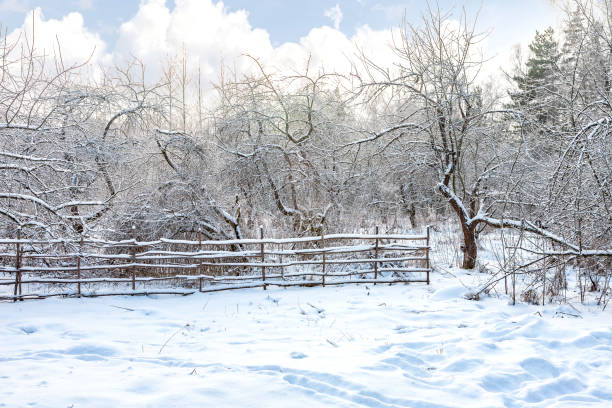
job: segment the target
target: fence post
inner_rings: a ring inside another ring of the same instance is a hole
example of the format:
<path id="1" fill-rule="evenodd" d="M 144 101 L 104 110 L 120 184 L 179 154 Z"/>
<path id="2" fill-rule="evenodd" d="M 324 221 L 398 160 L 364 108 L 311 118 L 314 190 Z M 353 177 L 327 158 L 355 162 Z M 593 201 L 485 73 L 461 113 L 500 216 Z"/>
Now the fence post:
<path id="1" fill-rule="evenodd" d="M 375 251 L 374 272 L 374 280 L 377 280 L 378 276 L 378 261 L 377 261 L 379 254 L 378 247 L 379 249 L 379 241 L 378 237 L 379 233 L 379 227 L 378 224 L 375 228 L 375 233 L 376 237 L 375 242 Z M 376 282 L 374 282 L 374 285 L 376 285 Z"/>
<path id="2" fill-rule="evenodd" d="M 513 266 L 512 275 L 512 291 L 513 305 L 516 305 L 516 280 L 515 269 Z"/>
<path id="3" fill-rule="evenodd" d="M 199 279 L 199 291 L 202 292 L 202 261 L 200 257 L 198 269 Z M 198 229 L 199 251 L 202 252 L 202 237 L 201 228 L 198 228 Z"/>
<path id="4" fill-rule="evenodd" d="M 283 265 L 283 257 L 282 253 L 283 249 L 283 245 L 281 244 L 278 245 L 279 255 L 279 264 Z M 284 267 L 282 266 L 280 266 L 280 272 L 282 281 L 283 280 L 285 280 L 284 271 Z"/>
<path id="5" fill-rule="evenodd" d="M 264 262 L 265 262 L 264 248 L 264 244 L 265 243 L 261 242 L 260 247 L 260 260 L 262 264 L 261 268 L 262 280 L 264 284 L 263 285 L 263 289 L 265 290 L 267 289 L 267 285 L 265 283 L 266 279 Z M 260 226 L 260 238 L 263 242 L 264 237 L 263 226 Z"/>
<path id="6" fill-rule="evenodd" d="M 135 244 L 130 248 L 131 254 L 131 261 L 132 265 L 130 269 L 131 269 L 132 291 L 133 290 L 134 292 L 135 288 L 135 274 L 136 268 L 134 264 L 136 263 L 136 246 Z"/>
<path id="7" fill-rule="evenodd" d="M 322 286 L 325 287 L 326 269 L 326 259 L 325 244 L 324 233 L 322 228 L 321 233 L 321 240 L 322 260 L 322 274 L 323 272 L 322 279 Z"/>
<path id="8" fill-rule="evenodd" d="M 427 225 L 426 230 L 426 269 L 427 267 L 426 275 L 427 273 L 426 280 L 428 286 L 430 283 L 430 269 L 431 271 L 430 262 L 430 225 Z"/>
<path id="9" fill-rule="evenodd" d="M 80 236 L 79 249 L 77 257 L 77 281 L 78 279 L 77 286 L 77 291 L 78 297 L 81 297 L 81 258 L 83 242 L 83 238 L 82 233 Z"/>
<path id="10" fill-rule="evenodd" d="M 15 295 L 14 301 L 18 301 L 16 297 L 19 293 L 20 297 L 22 295 L 21 278 L 21 270 L 20 272 L 21 264 L 21 246 L 19 241 L 21 238 L 21 227 L 19 226 L 17 230 L 17 238 L 16 249 L 15 264 L 16 274 L 14 292 L 14 297 Z M 23 298 L 18 299 L 23 301 Z"/>
<path id="11" fill-rule="evenodd" d="M 131 268 L 132 290 L 135 291 L 135 279 L 136 265 L 135 267 L 136 259 L 136 240 L 134 230 L 135 232 L 135 227 L 133 224 L 132 229 L 132 235 L 134 243 L 131 247 L 131 260 L 132 264 Z"/>

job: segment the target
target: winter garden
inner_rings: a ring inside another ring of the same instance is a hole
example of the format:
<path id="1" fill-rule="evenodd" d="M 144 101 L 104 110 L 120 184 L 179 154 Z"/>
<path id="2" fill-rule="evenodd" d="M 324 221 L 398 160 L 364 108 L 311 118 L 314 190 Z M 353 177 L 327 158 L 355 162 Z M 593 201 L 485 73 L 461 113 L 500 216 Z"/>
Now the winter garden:
<path id="1" fill-rule="evenodd" d="M 489 29 L 471 9 L 424 2 L 418 20 L 406 18 L 372 42 L 348 42 L 339 68 L 306 47 L 290 61 L 283 47 L 261 56 L 249 48 L 231 50 L 229 59 L 211 70 L 188 40 L 153 63 L 134 52 L 130 58 L 99 59 L 93 46 L 87 58 L 75 60 L 57 36 L 51 41 L 37 33 L 42 17 L 31 11 L 22 30 L 2 31 L 0 44 L 0 407 L 216 406 L 249 407 L 335 406 L 348 407 L 606 407 L 612 405 L 612 249 L 611 242 L 612 2 L 605 0 L 573 0 L 555 5 L 562 17 L 555 28 L 540 27 L 524 51 L 517 47 L 510 63 L 492 73 L 484 48 Z M 218 13 L 220 18 L 244 18 L 211 1 L 182 0 L 170 12 L 163 1 L 141 1 L 138 19 L 164 7 L 178 21 L 179 14 Z"/>

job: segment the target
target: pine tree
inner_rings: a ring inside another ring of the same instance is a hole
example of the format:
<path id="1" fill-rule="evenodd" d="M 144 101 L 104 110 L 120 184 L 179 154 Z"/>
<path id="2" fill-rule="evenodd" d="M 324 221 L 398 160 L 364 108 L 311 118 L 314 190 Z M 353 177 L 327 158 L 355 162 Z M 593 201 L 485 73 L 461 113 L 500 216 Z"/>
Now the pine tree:
<path id="1" fill-rule="evenodd" d="M 556 81 L 560 56 L 558 44 L 554 37 L 554 30 L 550 27 L 541 33 L 537 30 L 533 42 L 529 45 L 530 55 L 526 63 L 526 70 L 515 75 L 513 79 L 517 84 L 518 92 L 509 93 L 514 107 L 531 113 L 540 125 L 549 125 L 556 120 L 555 102 L 553 96 L 556 86 Z"/>
<path id="2" fill-rule="evenodd" d="M 586 29 L 582 12 L 578 8 L 569 14 L 565 27 L 563 31 L 564 35 L 564 39 L 561 51 L 561 64 L 571 69 L 577 63 L 577 55 L 579 55 L 584 46 Z"/>
<path id="3" fill-rule="evenodd" d="M 567 130 L 576 131 L 576 114 L 582 111 L 582 107 L 591 103 L 596 100 L 601 98 L 603 89 L 607 94 L 610 90 L 610 56 L 609 49 L 603 44 L 602 40 L 605 36 L 605 29 L 600 21 L 587 21 L 579 8 L 569 13 L 564 31 L 564 38 L 559 65 L 560 72 L 563 77 L 564 89 L 560 92 L 564 97 L 566 104 L 563 109 Z"/>

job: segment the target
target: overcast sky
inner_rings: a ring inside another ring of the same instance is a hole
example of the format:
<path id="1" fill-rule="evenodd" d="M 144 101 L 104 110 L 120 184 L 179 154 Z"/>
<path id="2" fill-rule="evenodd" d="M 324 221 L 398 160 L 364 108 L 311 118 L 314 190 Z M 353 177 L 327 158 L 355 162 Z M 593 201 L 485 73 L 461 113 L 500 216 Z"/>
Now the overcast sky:
<path id="1" fill-rule="evenodd" d="M 375 53 L 388 46 L 389 28 L 399 26 L 404 15 L 411 22 L 417 21 L 426 6 L 426 0 L 227 0 L 222 3 L 210 0 L 0 0 L 0 20 L 13 36 L 22 29 L 31 30 L 32 20 L 35 24 L 39 47 L 51 47 L 59 39 L 64 57 L 77 60 L 89 55 L 95 45 L 94 62 L 115 62 L 123 56 L 136 55 L 152 66 L 166 55 L 175 54 L 184 46 L 192 57 L 200 62 L 209 76 L 214 76 L 222 59 L 225 63 L 247 52 L 277 64 L 295 64 L 305 55 L 312 54 L 315 61 L 329 61 L 330 69 L 343 69 L 343 58 L 352 43 Z M 441 7 L 454 12 L 454 19 L 459 16 L 463 6 L 471 18 L 479 11 L 479 29 L 490 33 L 486 45 L 486 51 L 490 57 L 497 56 L 496 63 L 503 66 L 514 44 L 526 44 L 532 39 L 536 29 L 543 29 L 558 22 L 560 14 L 551 4 L 550 0 L 473 0 L 461 1 L 440 0 Z"/>

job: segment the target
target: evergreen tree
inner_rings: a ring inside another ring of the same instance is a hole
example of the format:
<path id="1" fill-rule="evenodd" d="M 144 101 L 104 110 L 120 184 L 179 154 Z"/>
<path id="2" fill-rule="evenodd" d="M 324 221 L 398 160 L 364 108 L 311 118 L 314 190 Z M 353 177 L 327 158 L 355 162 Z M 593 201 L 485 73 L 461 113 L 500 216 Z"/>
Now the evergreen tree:
<path id="1" fill-rule="evenodd" d="M 577 63 L 577 58 L 584 46 L 585 34 L 586 28 L 582 12 L 578 8 L 570 13 L 565 27 L 563 31 L 564 39 L 561 51 L 561 62 L 564 67 L 571 69 Z"/>
<path id="2" fill-rule="evenodd" d="M 550 125 L 555 122 L 556 116 L 555 100 L 554 95 L 557 84 L 558 63 L 561 56 L 557 42 L 554 37 L 554 30 L 550 27 L 543 32 L 537 31 L 533 41 L 529 46 L 530 54 L 525 66 L 526 70 L 517 74 L 513 78 L 517 85 L 519 91 L 510 93 L 513 107 L 531 113 L 540 125 Z"/>
<path id="3" fill-rule="evenodd" d="M 560 74 L 562 75 L 564 87 L 559 93 L 564 101 L 563 112 L 566 130 L 576 131 L 576 115 L 583 111 L 583 107 L 601 98 L 610 91 L 610 51 L 601 40 L 605 37 L 605 30 L 603 24 L 599 21 L 587 21 L 584 16 L 583 11 L 578 8 L 569 13 L 564 30 L 564 38 L 559 65 Z"/>

